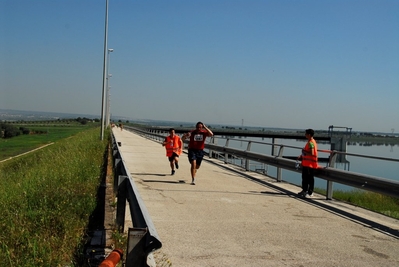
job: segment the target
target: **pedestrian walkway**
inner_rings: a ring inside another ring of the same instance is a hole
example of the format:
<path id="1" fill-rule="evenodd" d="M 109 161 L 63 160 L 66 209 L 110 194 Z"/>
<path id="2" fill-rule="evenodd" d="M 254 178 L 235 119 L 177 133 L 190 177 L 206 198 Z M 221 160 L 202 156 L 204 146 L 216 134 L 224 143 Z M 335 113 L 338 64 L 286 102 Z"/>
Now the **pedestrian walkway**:
<path id="1" fill-rule="evenodd" d="M 196 185 L 191 185 L 190 166 L 185 153 L 180 156 L 179 168 L 174 175 L 170 175 L 170 165 L 161 144 L 124 130 L 118 128 L 113 130 L 116 140 L 121 143 L 120 151 L 152 219 L 163 246 L 155 254 L 159 266 L 169 266 L 169 260 L 174 267 L 237 266 L 296 266 L 328 267 L 347 266 L 390 266 L 399 266 L 399 221 L 336 201 L 327 201 L 324 196 L 316 194 L 311 200 L 298 198 L 295 194 L 300 191 L 299 187 L 285 183 L 280 183 L 259 174 L 244 172 L 230 165 L 226 165 L 213 159 L 205 160 L 197 173 Z"/>

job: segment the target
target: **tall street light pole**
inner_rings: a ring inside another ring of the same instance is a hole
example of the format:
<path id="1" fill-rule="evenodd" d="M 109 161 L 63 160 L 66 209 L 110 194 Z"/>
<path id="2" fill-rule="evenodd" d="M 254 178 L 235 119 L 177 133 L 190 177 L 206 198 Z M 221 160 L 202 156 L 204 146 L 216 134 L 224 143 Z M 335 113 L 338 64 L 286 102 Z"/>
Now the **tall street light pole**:
<path id="1" fill-rule="evenodd" d="M 107 76 L 106 87 L 107 91 L 106 95 L 107 99 L 106 104 L 106 121 L 105 126 L 106 128 L 109 126 L 110 122 L 110 88 L 109 81 L 112 76 L 112 74 L 109 74 L 110 57 L 110 53 L 114 51 L 114 49 L 108 49 L 107 67 Z"/>
<path id="2" fill-rule="evenodd" d="M 107 50 L 108 30 L 108 0 L 106 0 L 106 4 L 105 25 L 104 46 L 104 54 L 103 75 L 103 79 L 102 98 L 102 102 L 101 123 L 101 129 L 100 140 L 103 140 L 104 138 L 105 115 L 105 110 L 106 90 L 106 85 L 107 65 Z"/>
<path id="3" fill-rule="evenodd" d="M 106 114 L 106 127 L 107 129 L 110 124 L 110 108 L 111 96 L 110 92 L 111 86 L 108 85 L 107 90 L 107 105 L 106 109 L 107 107 Z M 112 77 L 112 73 L 111 75 L 110 73 L 108 77 L 110 78 Z"/>

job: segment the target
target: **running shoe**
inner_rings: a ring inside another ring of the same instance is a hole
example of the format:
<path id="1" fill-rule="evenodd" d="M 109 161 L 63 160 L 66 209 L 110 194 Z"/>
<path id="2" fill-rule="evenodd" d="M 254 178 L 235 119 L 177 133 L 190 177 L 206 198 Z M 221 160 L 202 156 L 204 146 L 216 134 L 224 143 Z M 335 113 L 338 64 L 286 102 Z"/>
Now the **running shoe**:
<path id="1" fill-rule="evenodd" d="M 302 191 L 298 193 L 298 195 L 304 197 L 307 193 L 307 191 L 302 190 Z"/>

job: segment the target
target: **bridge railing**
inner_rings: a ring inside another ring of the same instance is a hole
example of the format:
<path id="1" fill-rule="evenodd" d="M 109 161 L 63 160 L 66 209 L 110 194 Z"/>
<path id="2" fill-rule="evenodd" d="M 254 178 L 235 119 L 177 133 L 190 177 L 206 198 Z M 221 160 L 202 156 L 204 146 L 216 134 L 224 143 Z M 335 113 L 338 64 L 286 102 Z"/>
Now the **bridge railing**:
<path id="1" fill-rule="evenodd" d="M 234 138 L 225 138 L 226 142 L 224 146 L 219 146 L 214 143 L 214 137 L 204 146 L 209 152 L 209 157 L 222 159 L 226 163 L 233 163 L 235 159 L 242 163 L 239 165 L 249 172 L 251 162 L 256 162 L 267 165 L 273 166 L 277 168 L 277 176 L 273 178 L 280 182 L 282 181 L 282 169 L 297 172 L 301 172 L 301 170 L 296 168 L 296 160 L 291 157 L 284 157 L 283 154 L 285 148 L 303 149 L 298 147 L 281 144 L 261 142 L 249 141 L 245 150 L 230 147 L 229 143 Z M 328 154 L 328 163 L 326 167 L 319 168 L 315 172 L 315 176 L 327 181 L 326 190 L 326 199 L 332 199 L 333 195 L 333 182 L 337 183 L 394 197 L 399 198 L 399 181 L 392 180 L 381 177 L 373 176 L 334 168 L 337 157 L 345 155 L 369 158 L 379 160 L 399 161 L 395 159 L 356 154 L 337 151 L 323 150 L 318 151 Z M 156 129 L 152 130 L 143 130 L 138 128 L 126 127 L 129 130 L 135 132 L 155 141 L 162 142 L 168 134 L 166 131 L 160 131 Z M 260 143 L 272 146 L 272 151 L 270 156 L 262 153 L 258 153 L 250 151 L 252 143 Z M 244 141 L 239 139 L 235 141 Z"/>
<path id="2" fill-rule="evenodd" d="M 156 250 L 161 248 L 162 244 L 156 230 L 151 218 L 127 167 L 124 162 L 122 155 L 119 150 L 120 144 L 116 143 L 114 135 L 112 133 L 112 148 L 114 160 L 114 191 L 117 192 L 117 201 L 116 224 L 120 232 L 124 232 L 127 201 L 129 207 L 133 228 L 128 228 L 128 240 L 126 258 L 126 266 L 144 267 L 151 266 L 155 266 L 155 263 L 151 263 L 151 253 Z"/>

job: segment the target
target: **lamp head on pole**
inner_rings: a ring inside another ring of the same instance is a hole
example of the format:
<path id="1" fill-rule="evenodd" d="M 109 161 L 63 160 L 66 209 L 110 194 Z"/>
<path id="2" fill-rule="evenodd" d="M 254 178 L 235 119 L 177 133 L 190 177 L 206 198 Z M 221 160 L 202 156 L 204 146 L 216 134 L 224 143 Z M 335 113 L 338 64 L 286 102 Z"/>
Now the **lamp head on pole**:
<path id="1" fill-rule="evenodd" d="M 113 52 L 115 50 L 113 49 L 108 49 L 108 52 Z"/>

